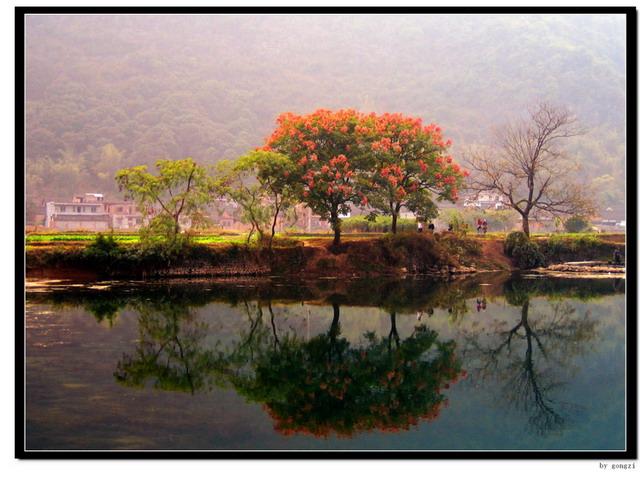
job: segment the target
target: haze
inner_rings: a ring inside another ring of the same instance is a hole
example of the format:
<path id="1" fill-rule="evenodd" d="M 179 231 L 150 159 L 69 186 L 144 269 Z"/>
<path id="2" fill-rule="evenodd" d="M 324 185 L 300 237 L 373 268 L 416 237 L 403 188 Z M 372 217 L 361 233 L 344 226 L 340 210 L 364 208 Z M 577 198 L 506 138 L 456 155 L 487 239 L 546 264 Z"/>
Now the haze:
<path id="1" fill-rule="evenodd" d="M 624 204 L 625 156 L 625 24 L 623 15 L 391 15 L 323 16 L 243 15 L 159 16 L 29 15 L 26 24 L 26 99 L 27 219 L 41 212 L 43 201 L 68 200 L 74 193 L 101 192 L 113 198 L 121 198 L 112 179 L 117 169 L 140 164 L 152 164 L 156 159 L 191 157 L 206 165 L 242 154 L 262 144 L 274 127 L 276 115 L 284 111 L 307 113 L 319 108 L 401 112 L 441 124 L 454 143 L 454 153 L 470 143 L 490 143 L 492 132 L 509 119 L 526 114 L 527 107 L 541 98 L 572 109 L 589 132 L 569 145 L 603 205 L 618 207 Z"/>

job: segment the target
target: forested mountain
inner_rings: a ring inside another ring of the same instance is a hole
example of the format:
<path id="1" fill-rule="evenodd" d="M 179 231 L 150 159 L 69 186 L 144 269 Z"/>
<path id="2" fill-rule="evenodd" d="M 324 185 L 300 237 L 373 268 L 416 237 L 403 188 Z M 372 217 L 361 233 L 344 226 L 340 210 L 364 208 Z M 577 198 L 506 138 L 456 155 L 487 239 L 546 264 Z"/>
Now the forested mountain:
<path id="1" fill-rule="evenodd" d="M 26 17 L 26 68 L 27 188 L 29 213 L 36 211 L 44 200 L 63 200 L 78 192 L 97 191 L 116 196 L 114 174 L 121 167 L 189 156 L 205 164 L 236 156 L 260 145 L 273 129 L 276 116 L 283 111 L 306 113 L 319 108 L 401 112 L 439 123 L 458 148 L 473 143 L 489 143 L 494 128 L 526 112 L 526 107 L 542 99 L 568 107 L 577 114 L 588 133 L 572 142 L 572 149 L 606 205 L 624 202 L 625 50 L 624 16 L 589 15 L 362 15 L 354 16 L 256 15 L 34 16 Z"/>

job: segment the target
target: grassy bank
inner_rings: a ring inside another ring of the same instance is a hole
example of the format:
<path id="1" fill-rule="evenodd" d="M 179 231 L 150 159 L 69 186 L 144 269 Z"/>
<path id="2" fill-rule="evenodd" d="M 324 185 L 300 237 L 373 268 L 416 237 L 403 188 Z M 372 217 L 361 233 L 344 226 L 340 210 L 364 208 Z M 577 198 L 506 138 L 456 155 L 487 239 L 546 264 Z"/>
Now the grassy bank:
<path id="1" fill-rule="evenodd" d="M 331 246 L 331 240 L 315 238 L 311 244 L 290 238 L 278 240 L 273 251 L 240 243 L 221 243 L 213 245 L 190 243 L 179 249 L 169 249 L 159 244 L 147 246 L 130 242 L 120 242 L 116 239 L 84 245 L 44 246 L 27 248 L 27 275 L 53 277 L 83 274 L 109 278 L 137 278 L 236 275 L 295 275 L 317 277 L 340 277 L 415 274 L 447 274 L 451 272 L 466 271 L 481 258 L 481 244 L 475 240 L 462 238 L 451 235 L 436 235 L 411 233 L 347 240 L 337 247 Z"/>
<path id="2" fill-rule="evenodd" d="M 361 277 L 383 275 L 397 276 L 407 274 L 444 274 L 477 270 L 510 270 L 518 266 L 518 262 L 504 253 L 504 236 L 460 236 L 448 233 L 400 233 L 396 235 L 386 234 L 355 234 L 345 237 L 343 244 L 332 248 L 330 235 L 297 235 L 277 237 L 273 251 L 247 244 L 242 236 L 205 235 L 192 237 L 187 245 L 179 249 L 168 249 L 158 242 L 149 247 L 141 244 L 137 235 L 113 235 L 101 244 L 92 236 L 85 234 L 51 234 L 27 239 L 27 272 L 29 276 L 63 277 L 83 275 L 105 278 L 140 278 L 251 275 L 293 275 L 313 277 Z M 624 254 L 624 237 L 586 234 L 532 236 L 546 264 L 587 260 L 611 260 L 616 247 Z"/>
<path id="3" fill-rule="evenodd" d="M 532 237 L 533 241 L 537 244 L 541 252 L 549 263 L 558 263 L 572 261 L 599 260 L 608 261 L 612 260 L 614 252 L 616 248 L 620 250 L 623 256 L 625 252 L 625 245 L 624 236 L 619 234 L 554 234 L 545 236 L 536 236 Z"/>

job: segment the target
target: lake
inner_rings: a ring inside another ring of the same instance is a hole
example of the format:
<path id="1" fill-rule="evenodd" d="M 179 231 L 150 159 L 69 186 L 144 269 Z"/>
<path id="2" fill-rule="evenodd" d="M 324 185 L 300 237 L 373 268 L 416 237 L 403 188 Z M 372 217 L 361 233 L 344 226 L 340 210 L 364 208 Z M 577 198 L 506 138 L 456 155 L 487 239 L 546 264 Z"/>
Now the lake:
<path id="1" fill-rule="evenodd" d="M 26 446 L 28 450 L 419 450 L 625 450 L 625 285 L 622 279 L 564 279 L 503 274 L 485 274 L 448 282 L 426 278 L 342 280 L 327 278 L 312 282 L 281 278 L 140 282 L 100 282 L 81 284 L 68 281 L 28 281 L 26 300 Z"/>

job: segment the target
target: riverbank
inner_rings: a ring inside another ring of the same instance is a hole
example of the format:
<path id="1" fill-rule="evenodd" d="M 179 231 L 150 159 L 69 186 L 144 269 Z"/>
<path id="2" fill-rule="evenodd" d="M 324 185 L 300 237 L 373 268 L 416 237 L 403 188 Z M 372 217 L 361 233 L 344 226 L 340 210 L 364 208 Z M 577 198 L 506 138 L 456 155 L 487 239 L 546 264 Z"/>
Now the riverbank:
<path id="1" fill-rule="evenodd" d="M 28 248 L 26 254 L 27 276 L 47 278 L 89 277 L 100 278 L 166 278 L 171 277 L 295 275 L 305 277 L 341 277 L 400 276 L 406 274 L 421 274 L 444 275 L 475 272 L 479 269 L 502 269 L 482 256 L 482 245 L 476 240 L 449 235 L 413 234 L 400 234 L 395 236 L 388 235 L 375 238 L 346 241 L 336 247 L 328 240 L 317 240 L 310 244 L 289 241 L 287 246 L 276 246 L 273 250 L 238 244 L 214 245 L 189 245 L 178 252 L 169 253 L 159 246 L 147 248 L 136 245 L 121 244 L 107 250 L 78 246 L 48 246 Z"/>
<path id="2" fill-rule="evenodd" d="M 328 238 L 290 239 L 279 242 L 272 251 L 239 243 L 191 244 L 176 252 L 168 251 L 161 246 L 143 247 L 139 244 L 121 243 L 98 247 L 94 244 L 76 245 L 28 245 L 26 252 L 26 269 L 28 277 L 51 278 L 123 278 L 142 279 L 149 278 L 251 276 L 296 276 L 312 278 L 339 278 L 416 275 L 448 276 L 490 271 L 516 271 L 514 260 L 504 254 L 504 239 L 494 237 L 460 236 L 448 233 L 427 234 L 402 233 L 397 235 L 383 235 L 350 239 L 335 247 Z M 624 256 L 624 238 L 602 239 L 591 236 L 551 236 L 532 239 L 544 254 L 548 265 L 572 261 L 601 260 L 610 259 L 616 247 Z"/>

